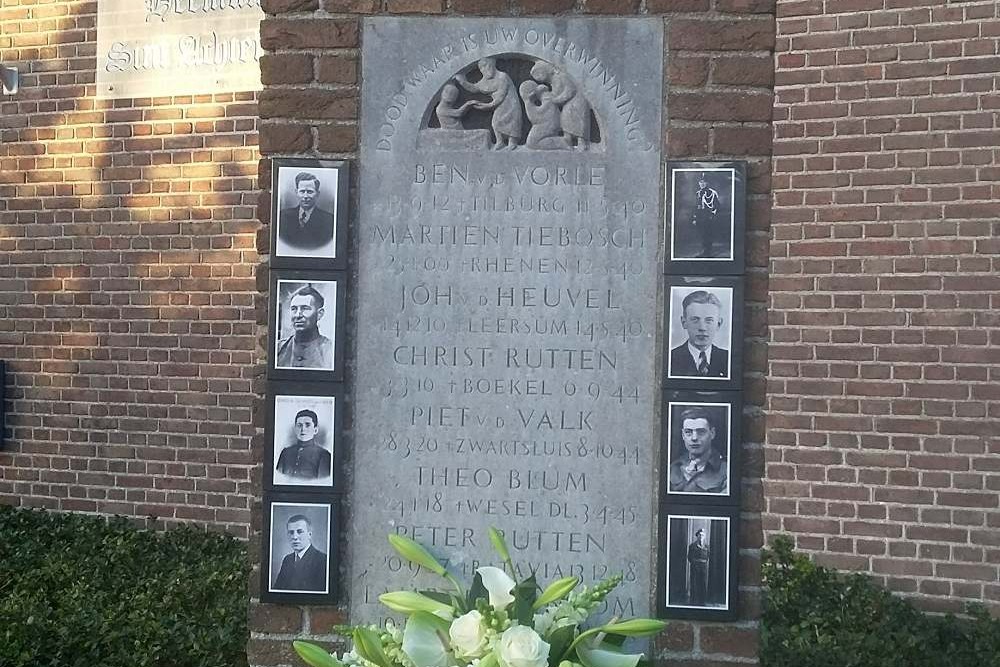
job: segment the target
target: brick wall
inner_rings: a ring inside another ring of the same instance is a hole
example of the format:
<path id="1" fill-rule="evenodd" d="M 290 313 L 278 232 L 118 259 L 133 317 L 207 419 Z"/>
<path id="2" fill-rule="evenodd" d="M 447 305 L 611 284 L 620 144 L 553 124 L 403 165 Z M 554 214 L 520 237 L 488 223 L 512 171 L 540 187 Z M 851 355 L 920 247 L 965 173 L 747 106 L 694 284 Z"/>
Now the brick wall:
<path id="1" fill-rule="evenodd" d="M 771 252 L 766 531 L 795 534 L 798 547 L 835 566 L 871 572 L 891 587 L 937 610 L 959 610 L 966 601 L 983 601 L 1000 610 L 1000 268 L 1000 93 L 1000 25 L 997 2 L 922 0 L 807 0 L 778 2 L 773 235 Z"/>
<path id="2" fill-rule="evenodd" d="M 741 621 L 725 625 L 674 621 L 659 647 L 659 657 L 681 667 L 712 667 L 722 664 L 755 664 L 759 599 L 760 512 L 762 505 L 764 375 L 766 371 L 766 316 L 768 231 L 770 223 L 771 131 L 774 24 L 774 0 L 425 0 L 265 0 L 262 42 L 268 53 L 261 62 L 265 89 L 261 94 L 261 151 L 264 156 L 306 156 L 357 159 L 359 25 L 361 16 L 378 14 L 531 16 L 536 15 L 659 15 L 666 21 L 665 69 L 670 90 L 665 101 L 665 158 L 741 158 L 750 161 L 750 210 L 748 252 L 746 384 L 744 509 L 741 566 Z M 339 639 L 330 633 L 331 624 L 345 621 L 342 610 L 261 604 L 252 602 L 250 656 L 253 665 L 299 664 L 291 649 L 291 638 L 303 636 L 331 645 Z M 267 244 L 267 212 L 262 210 L 261 247 Z M 254 512 L 253 527 L 260 528 L 259 510 Z M 263 159 L 261 174 L 269 173 L 269 160 Z"/>
<path id="3" fill-rule="evenodd" d="M 162 523 L 195 521 L 246 536 L 249 526 L 251 405 L 257 357 L 255 221 L 257 154 L 255 93 L 176 98 L 95 100 L 96 2 L 5 0 L 0 8 L 0 62 L 18 66 L 24 79 L 17 97 L 0 97 L 0 359 L 8 360 L 8 431 L 0 459 L 0 503 L 163 519 Z"/>

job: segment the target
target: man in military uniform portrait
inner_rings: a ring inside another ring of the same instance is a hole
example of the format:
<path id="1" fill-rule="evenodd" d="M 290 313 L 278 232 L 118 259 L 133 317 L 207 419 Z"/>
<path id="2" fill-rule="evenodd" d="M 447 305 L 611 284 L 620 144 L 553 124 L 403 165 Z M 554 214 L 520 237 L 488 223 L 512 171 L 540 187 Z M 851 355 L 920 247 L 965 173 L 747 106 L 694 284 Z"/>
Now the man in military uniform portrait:
<path id="1" fill-rule="evenodd" d="M 704 174 L 700 174 L 698 182 L 692 221 L 701 240 L 702 252 L 700 257 L 707 258 L 713 257 L 713 246 L 716 238 L 721 232 L 729 230 L 720 228 L 720 197 L 718 191 L 709 186 Z"/>
<path id="2" fill-rule="evenodd" d="M 719 298 L 711 292 L 704 290 L 696 290 L 687 294 L 682 300 L 681 307 L 680 324 L 687 334 L 687 341 L 672 349 L 670 355 L 669 377 L 687 377 L 713 379 L 730 379 L 729 350 L 715 344 L 727 315 Z"/>
<path id="3" fill-rule="evenodd" d="M 705 606 L 708 595 L 708 585 L 710 550 L 705 541 L 705 530 L 698 528 L 695 533 L 695 541 L 688 545 L 687 556 L 689 571 L 688 604 L 696 606 Z"/>
<path id="4" fill-rule="evenodd" d="M 278 220 L 278 255 L 303 256 L 313 256 L 317 251 L 325 248 L 333 242 L 336 229 L 334 213 L 320 208 L 319 201 L 322 186 L 320 178 L 310 172 L 300 172 L 295 175 L 295 194 L 297 201 L 294 206 L 281 208 Z M 336 188 L 336 178 L 329 187 Z M 290 248 L 280 247 L 286 245 Z"/>
<path id="5" fill-rule="evenodd" d="M 669 488 L 670 492 L 713 494 L 728 494 L 728 462 L 714 445 L 718 428 L 713 424 L 709 410 L 696 406 L 683 409 L 679 415 L 681 439 L 683 443 L 683 452 L 671 462 L 669 470 Z"/>
<path id="6" fill-rule="evenodd" d="M 288 518 L 285 532 L 291 552 L 283 558 L 277 575 L 273 580 L 271 589 L 275 591 L 296 591 L 325 593 L 328 589 L 328 575 L 327 554 L 313 546 L 313 522 L 304 514 L 296 514 Z"/>
<path id="7" fill-rule="evenodd" d="M 332 340 L 319 332 L 319 323 L 325 315 L 325 297 L 311 284 L 306 284 L 294 292 L 284 305 L 293 334 L 276 342 L 275 367 L 280 369 L 296 368 L 333 371 L 334 367 L 334 345 Z M 279 311 L 279 331 L 281 313 Z"/>
<path id="8" fill-rule="evenodd" d="M 315 441 L 319 431 L 319 420 L 316 412 L 305 408 L 296 413 L 294 423 L 295 443 L 287 446 L 280 453 L 276 466 L 277 471 L 299 480 L 317 480 L 331 476 L 332 453 Z"/>

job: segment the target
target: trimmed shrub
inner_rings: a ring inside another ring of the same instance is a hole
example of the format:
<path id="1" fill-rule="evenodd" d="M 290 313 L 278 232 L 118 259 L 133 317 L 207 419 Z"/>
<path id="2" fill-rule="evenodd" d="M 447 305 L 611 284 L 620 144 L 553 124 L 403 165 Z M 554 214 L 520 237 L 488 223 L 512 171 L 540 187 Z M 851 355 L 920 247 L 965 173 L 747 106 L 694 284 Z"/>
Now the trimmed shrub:
<path id="1" fill-rule="evenodd" d="M 809 558 L 793 552 L 791 540 L 779 536 L 764 553 L 762 569 L 766 592 L 761 634 L 761 662 L 764 667 L 979 667 L 1000 665 L 1000 620 L 992 619 L 982 605 L 970 605 L 967 618 L 924 614 L 903 599 L 896 597 L 862 574 L 842 574 L 815 564 Z"/>
<path id="2" fill-rule="evenodd" d="M 51 513 L 0 506 L 0 666 L 9 667 L 239 667 L 246 664 L 248 567 L 244 545 L 235 539 L 186 527 L 157 532 L 137 529 L 125 519 Z"/>

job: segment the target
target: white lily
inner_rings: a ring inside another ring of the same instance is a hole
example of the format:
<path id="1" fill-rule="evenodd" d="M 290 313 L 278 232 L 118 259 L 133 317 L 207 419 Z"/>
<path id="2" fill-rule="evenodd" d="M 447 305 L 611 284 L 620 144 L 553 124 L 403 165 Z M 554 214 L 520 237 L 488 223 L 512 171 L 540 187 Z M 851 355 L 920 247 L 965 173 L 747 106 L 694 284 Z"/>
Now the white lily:
<path id="1" fill-rule="evenodd" d="M 517 583 L 503 571 L 497 567 L 485 566 L 477 569 L 476 572 L 481 576 L 483 584 L 488 592 L 490 605 L 497 610 L 503 610 L 515 599 L 511 592 Z"/>

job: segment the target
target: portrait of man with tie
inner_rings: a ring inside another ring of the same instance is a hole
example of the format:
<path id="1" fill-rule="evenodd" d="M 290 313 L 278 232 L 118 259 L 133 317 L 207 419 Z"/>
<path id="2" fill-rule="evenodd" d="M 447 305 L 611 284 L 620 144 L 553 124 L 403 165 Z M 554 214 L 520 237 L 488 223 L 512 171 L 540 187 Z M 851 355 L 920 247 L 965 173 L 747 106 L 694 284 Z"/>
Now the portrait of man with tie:
<path id="1" fill-rule="evenodd" d="M 268 592 L 281 593 L 306 593 L 327 594 L 330 590 L 330 570 L 328 558 L 331 529 L 330 522 L 330 506 L 326 504 L 272 502 L 271 507 L 270 564 Z"/>
<path id="2" fill-rule="evenodd" d="M 338 170 L 333 168 L 304 168 L 292 166 L 279 166 L 277 181 L 278 208 L 275 256 L 282 257 L 327 258 L 332 259 L 336 257 L 338 177 Z"/>
<path id="3" fill-rule="evenodd" d="M 275 348 L 274 365 L 275 369 L 293 369 L 331 371 L 335 370 L 335 353 L 334 340 L 336 335 L 337 281 L 315 281 L 309 282 L 277 280 L 278 306 L 276 310 Z"/>
<path id="4" fill-rule="evenodd" d="M 670 335 L 672 348 L 669 357 L 668 378 L 696 378 L 710 381 L 731 379 L 730 353 L 732 293 L 731 288 L 694 288 L 672 286 L 671 290 Z M 682 335 L 684 340 L 676 345 Z"/>
<path id="5" fill-rule="evenodd" d="M 669 430 L 671 437 L 671 461 L 668 474 L 669 492 L 687 494 L 729 495 L 729 420 L 727 404 L 712 404 L 696 405 L 680 403 L 670 403 Z"/>

